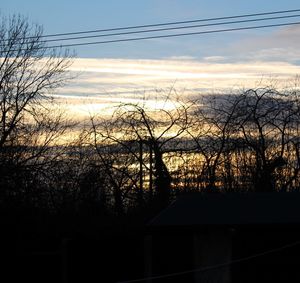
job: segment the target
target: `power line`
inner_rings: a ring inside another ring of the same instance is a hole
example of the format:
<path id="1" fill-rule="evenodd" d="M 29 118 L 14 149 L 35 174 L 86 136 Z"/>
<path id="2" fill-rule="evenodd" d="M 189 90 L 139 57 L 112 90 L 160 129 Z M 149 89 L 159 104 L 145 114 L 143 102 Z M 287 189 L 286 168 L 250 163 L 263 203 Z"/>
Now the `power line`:
<path id="1" fill-rule="evenodd" d="M 271 17 L 256 19 L 251 19 L 235 21 L 224 22 L 195 25 L 183 26 L 167 28 L 153 29 L 146 30 L 134 31 L 115 33 L 101 34 L 99 35 L 85 36 L 76 37 L 62 38 L 46 40 L 40 41 L 44 43 L 49 42 L 61 41 L 74 40 L 84 39 L 95 38 L 103 37 L 116 36 L 123 35 L 136 34 L 154 32 L 176 30 L 194 28 L 204 27 L 215 26 L 233 24 L 252 22 L 264 21 L 278 19 L 285 19 L 289 18 L 300 17 L 300 13 L 295 15 L 281 16 L 275 17 Z"/>
<path id="2" fill-rule="evenodd" d="M 219 20 L 223 20 L 239 18 L 251 17 L 268 15 L 277 14 L 291 13 L 296 12 L 300 12 L 300 9 L 293 9 L 291 10 L 284 10 L 267 12 L 259 13 L 248 14 L 220 17 L 201 19 L 182 21 L 176 21 L 172 22 L 160 23 L 141 25 L 130 26 L 124 27 L 120 27 L 104 29 L 98 29 L 85 31 L 81 31 L 62 33 L 58 33 L 39 36 L 35 36 L 27 37 L 27 39 L 40 37 L 39 38 L 62 36 L 64 36 L 82 34 L 90 33 L 105 32 L 121 30 L 143 28 L 154 27 L 172 25 L 185 24 L 199 22 L 214 21 Z"/>
<path id="3" fill-rule="evenodd" d="M 122 281 L 117 282 L 120 283 L 127 283 L 142 282 L 147 280 L 151 280 L 160 279 L 178 276 L 192 273 L 197 272 L 205 272 L 211 270 L 217 269 L 228 266 L 234 264 L 250 260 L 264 256 L 270 254 L 277 252 L 296 246 L 300 244 L 300 240 L 295 242 L 291 243 L 280 247 L 268 250 L 267 251 L 255 254 L 245 257 L 230 261 L 197 269 L 188 270 L 180 272 L 171 273 L 162 275 L 147 277 L 132 280 Z"/>
<path id="4" fill-rule="evenodd" d="M 284 23 L 274 24 L 255 26 L 242 27 L 226 29 L 212 30 L 196 32 L 184 33 L 172 34 L 152 36 L 141 37 L 110 40 L 105 41 L 91 42 L 77 43 L 58 45 L 38 47 L 33 48 L 33 50 L 46 49 L 62 48 L 67 47 L 84 46 L 93 45 L 123 42 L 138 41 L 152 39 L 167 38 L 185 36 L 198 35 L 218 33 L 235 31 L 246 30 L 250 30 L 257 29 L 274 27 L 285 26 L 299 25 L 300 23 L 300 22 L 290 22 L 288 23 Z M 14 50 L 7 50 L 1 51 L 0 49 L 0 52 L 4 53 L 8 52 L 12 52 L 27 51 L 27 49 L 18 49 Z"/>

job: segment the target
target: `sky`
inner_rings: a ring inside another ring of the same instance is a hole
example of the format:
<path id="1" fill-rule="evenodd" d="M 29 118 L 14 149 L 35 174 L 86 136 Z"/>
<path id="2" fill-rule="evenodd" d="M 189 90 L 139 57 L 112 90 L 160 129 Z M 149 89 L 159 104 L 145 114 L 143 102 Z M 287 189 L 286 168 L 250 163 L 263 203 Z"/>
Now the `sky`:
<path id="1" fill-rule="evenodd" d="M 227 91 L 233 88 L 242 88 L 253 87 L 263 80 L 276 80 L 284 82 L 291 80 L 300 73 L 300 25 L 233 32 L 158 39 L 77 47 L 73 49 L 77 56 L 70 70 L 78 75 L 77 79 L 58 91 L 60 95 L 75 105 L 77 110 L 86 111 L 87 105 L 93 109 L 114 102 L 141 99 L 147 97 L 151 99 L 174 90 L 180 95 L 207 92 Z M 50 1 L 30 0 L 1 0 L 0 15 L 5 16 L 20 14 L 26 16 L 31 22 L 41 24 L 44 29 L 44 34 L 49 34 L 169 22 L 275 11 L 300 8 L 300 3 L 296 0 L 254 0 L 250 1 L 236 0 L 211 0 L 207 1 L 193 0 L 133 0 L 87 1 L 55 0 Z M 287 21 L 296 21 L 300 19 L 296 18 Z"/>

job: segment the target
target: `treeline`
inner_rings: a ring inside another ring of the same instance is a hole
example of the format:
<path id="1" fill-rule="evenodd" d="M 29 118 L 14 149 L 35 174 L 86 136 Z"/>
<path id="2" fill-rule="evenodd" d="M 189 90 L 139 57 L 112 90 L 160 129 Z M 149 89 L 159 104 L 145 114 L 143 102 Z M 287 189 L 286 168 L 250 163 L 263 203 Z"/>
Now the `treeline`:
<path id="1" fill-rule="evenodd" d="M 164 207 L 179 194 L 193 192 L 242 192 L 249 191 L 258 192 L 297 191 L 299 187 L 300 138 L 300 106 L 299 93 L 295 90 L 288 90 L 281 92 L 272 88 L 256 88 L 229 95 L 204 95 L 198 100 L 187 102 L 174 101 L 173 106 L 168 109 L 149 109 L 137 104 L 120 104 L 110 118 L 92 117 L 86 127 L 82 128 L 79 136 L 67 145 L 54 145 L 60 142 L 60 136 L 67 130 L 72 130 L 72 124 L 61 120 L 47 120 L 47 125 L 40 122 L 35 132 L 31 123 L 25 124 L 16 132 L 12 132 L 0 148 L 1 160 L 1 198 L 3 202 L 13 200 L 27 205 L 41 207 L 54 212 L 60 211 L 93 210 L 120 215 L 154 206 L 158 209 Z M 27 132 L 30 137 L 25 139 Z"/>
<path id="2" fill-rule="evenodd" d="M 196 101 L 183 103 L 176 101 L 172 109 L 158 109 L 151 111 L 139 105 L 129 104 L 120 105 L 109 121 L 98 121 L 92 119 L 92 128 L 86 132 L 85 139 L 91 141 L 87 144 L 94 148 L 96 160 L 101 166 L 108 182 L 106 188 L 111 188 L 111 196 L 117 210 L 122 211 L 129 205 L 143 205 L 149 201 L 158 201 L 162 207 L 178 194 L 193 192 L 257 192 L 296 191 L 299 187 L 299 124 L 300 105 L 299 94 L 295 89 L 280 91 L 270 87 L 245 90 L 236 94 L 204 95 Z"/>

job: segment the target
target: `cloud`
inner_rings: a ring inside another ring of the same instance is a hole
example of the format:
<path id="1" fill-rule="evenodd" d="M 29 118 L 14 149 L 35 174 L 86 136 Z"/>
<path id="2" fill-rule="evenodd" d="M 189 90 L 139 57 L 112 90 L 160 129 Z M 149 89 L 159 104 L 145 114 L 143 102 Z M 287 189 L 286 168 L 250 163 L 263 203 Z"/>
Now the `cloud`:
<path id="1" fill-rule="evenodd" d="M 67 86 L 60 89 L 58 94 L 61 99 L 66 99 L 72 106 L 72 100 L 74 101 L 75 109 L 80 115 L 98 110 L 104 112 L 112 106 L 121 101 L 132 102 L 142 101 L 145 98 L 158 101 L 170 92 L 175 95 L 187 98 L 195 97 L 200 93 L 223 92 L 234 89 L 253 87 L 263 79 L 274 78 L 279 82 L 285 83 L 290 79 L 300 74 L 300 66 L 282 61 L 267 61 L 262 60 L 235 63 L 225 62 L 220 63 L 223 57 L 217 56 L 200 61 L 198 60 L 172 60 L 168 59 L 156 60 L 108 59 L 88 59 L 80 58 L 76 59 L 70 71 L 79 74 L 77 78 Z M 265 58 L 267 55 L 272 56 L 269 49 L 266 54 L 261 53 L 261 58 Z M 91 106 L 94 102 L 96 106 Z"/>
<path id="2" fill-rule="evenodd" d="M 227 58 L 224 56 L 206 56 L 208 57 L 204 57 L 203 60 L 209 62 L 222 62 L 226 61 Z"/>
<path id="3" fill-rule="evenodd" d="M 224 52 L 234 61 L 251 61 L 255 60 L 272 62 L 277 61 L 287 62 L 294 63 L 298 62 L 300 57 L 300 39 L 299 35 L 300 31 L 300 25 L 296 25 L 294 26 L 284 27 L 269 33 L 265 33 L 258 35 L 252 36 L 248 38 L 235 42 Z"/>
<path id="4" fill-rule="evenodd" d="M 283 79 L 294 76 L 300 73 L 300 68 L 296 65 L 282 61 L 273 62 L 271 61 L 266 62 L 262 60 L 240 63 L 221 63 L 216 61 L 224 59 L 223 57 L 217 56 L 205 58 L 203 61 L 189 60 L 154 60 L 108 59 L 86 59 L 80 58 L 75 61 L 71 69 L 74 72 L 80 72 L 76 82 L 69 86 L 69 91 L 92 93 L 96 93 L 105 89 L 108 93 L 117 89 L 120 91 L 133 91 L 139 89 L 152 89 L 169 87 L 175 83 L 176 87 L 200 88 L 204 85 L 211 84 L 220 87 L 227 87 L 234 83 L 240 82 L 247 84 L 264 76 L 276 76 Z M 275 49 L 273 53 L 261 51 L 261 58 L 277 54 Z M 64 87 L 64 92 L 68 89 Z"/>
<path id="5" fill-rule="evenodd" d="M 194 60 L 197 58 L 193 56 L 183 55 L 181 56 L 171 56 L 164 59 L 167 60 L 174 60 L 176 61 L 181 60 L 185 61 L 190 60 Z"/>

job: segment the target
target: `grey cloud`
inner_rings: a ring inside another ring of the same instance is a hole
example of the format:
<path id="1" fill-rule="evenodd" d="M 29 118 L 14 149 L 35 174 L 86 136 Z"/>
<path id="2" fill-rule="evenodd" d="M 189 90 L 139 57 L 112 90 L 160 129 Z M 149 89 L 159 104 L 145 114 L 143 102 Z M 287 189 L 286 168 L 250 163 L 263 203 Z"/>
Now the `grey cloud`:
<path id="1" fill-rule="evenodd" d="M 300 58 L 300 39 L 299 35 L 300 31 L 300 26 L 295 26 L 282 28 L 276 31 L 266 34 L 254 36 L 238 41 L 233 44 L 228 48 L 224 52 L 228 54 L 232 61 L 277 61 L 294 63 L 299 62 Z"/>

